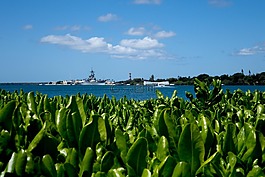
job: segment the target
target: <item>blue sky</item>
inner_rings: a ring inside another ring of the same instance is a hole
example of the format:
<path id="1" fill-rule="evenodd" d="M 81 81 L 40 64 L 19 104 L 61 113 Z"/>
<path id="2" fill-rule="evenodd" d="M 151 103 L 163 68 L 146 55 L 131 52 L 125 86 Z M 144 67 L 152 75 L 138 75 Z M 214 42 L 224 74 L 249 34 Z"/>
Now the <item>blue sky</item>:
<path id="1" fill-rule="evenodd" d="M 212 76 L 226 74 L 231 75 L 243 69 L 247 75 L 249 69 L 253 74 L 265 71 L 265 1 L 257 0 L 138 0 L 98 0 L 94 1 L 82 0 L 75 1 L 65 0 L 24 0 L 0 0 L 0 60 L 1 64 L 0 73 L 0 82 L 29 82 L 66 80 L 87 78 L 92 67 L 95 72 L 97 78 L 105 79 L 124 80 L 128 79 L 128 73 L 132 73 L 132 78 L 139 78 L 149 79 L 152 74 L 157 78 L 166 78 L 182 76 L 195 76 L 205 73 Z"/>

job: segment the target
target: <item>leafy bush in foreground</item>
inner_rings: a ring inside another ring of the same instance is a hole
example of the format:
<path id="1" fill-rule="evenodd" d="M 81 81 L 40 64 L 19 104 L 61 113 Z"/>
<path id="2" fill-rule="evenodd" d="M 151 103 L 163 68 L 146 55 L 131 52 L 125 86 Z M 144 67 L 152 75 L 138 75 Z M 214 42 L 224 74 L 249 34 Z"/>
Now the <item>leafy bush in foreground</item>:
<path id="1" fill-rule="evenodd" d="M 254 92 L 237 90 L 233 94 L 229 91 L 223 92 L 220 80 L 213 80 L 212 89 L 205 83 L 195 79 L 194 86 L 196 97 L 189 93 L 186 94 L 188 101 L 176 96 L 176 90 L 171 98 L 165 97 L 158 90 L 156 99 L 140 101 L 124 98 L 118 100 L 114 98 L 98 97 L 91 95 L 57 96 L 50 98 L 46 95 L 30 92 L 25 94 L 23 91 L 11 93 L 0 89 L 0 166 L 1 176 L 64 176 L 141 176 L 145 177 L 156 176 L 265 176 L 265 92 L 255 91 Z"/>

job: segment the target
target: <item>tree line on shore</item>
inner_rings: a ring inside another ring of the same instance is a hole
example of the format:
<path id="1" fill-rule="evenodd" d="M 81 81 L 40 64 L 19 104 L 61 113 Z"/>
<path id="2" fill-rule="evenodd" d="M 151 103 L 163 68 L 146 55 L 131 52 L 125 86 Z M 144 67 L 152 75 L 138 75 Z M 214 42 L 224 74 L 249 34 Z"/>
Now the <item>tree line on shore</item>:
<path id="1" fill-rule="evenodd" d="M 231 75 L 224 74 L 220 76 L 211 76 L 207 74 L 201 74 L 197 76 L 193 77 L 187 76 L 189 77 L 185 77 L 179 76 L 176 78 L 158 79 L 160 78 L 156 79 L 155 80 L 154 75 L 151 75 L 150 79 L 145 81 L 161 82 L 164 81 L 169 81 L 170 84 L 181 85 L 193 85 L 195 77 L 196 78 L 197 78 L 201 81 L 211 83 L 213 79 L 220 79 L 223 85 L 265 85 L 265 72 L 257 73 L 258 74 L 253 74 L 249 71 L 248 75 L 244 74 L 243 69 L 242 71 Z M 143 84 L 144 79 L 142 78 L 136 78 L 127 80 L 122 82 L 124 84 L 129 84 L 134 85 L 139 84 Z"/>

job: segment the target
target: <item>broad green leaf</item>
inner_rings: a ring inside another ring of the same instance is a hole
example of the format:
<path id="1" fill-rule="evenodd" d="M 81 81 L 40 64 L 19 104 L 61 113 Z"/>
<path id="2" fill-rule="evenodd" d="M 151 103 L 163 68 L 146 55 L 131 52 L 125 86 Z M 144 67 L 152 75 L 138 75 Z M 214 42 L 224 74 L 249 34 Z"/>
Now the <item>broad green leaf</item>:
<path id="1" fill-rule="evenodd" d="M 29 110 L 36 114 L 37 112 L 37 108 L 34 95 L 34 92 L 29 92 L 27 96 L 27 103 Z"/>
<path id="2" fill-rule="evenodd" d="M 105 141 L 106 143 L 107 139 L 107 131 L 105 123 L 105 119 L 104 121 L 102 117 L 99 117 L 98 120 L 98 130 L 100 137 L 101 141 Z"/>
<path id="3" fill-rule="evenodd" d="M 108 173 L 107 172 L 107 177 L 125 177 L 125 175 L 123 174 L 125 170 L 126 169 L 121 168 L 117 168 L 119 169 L 110 169 Z"/>
<path id="4" fill-rule="evenodd" d="M 38 103 L 37 104 L 37 115 L 40 115 L 43 111 L 44 113 L 44 98 L 46 97 L 42 96 L 41 97 Z"/>
<path id="5" fill-rule="evenodd" d="M 260 149 L 262 156 L 261 154 L 262 159 L 262 163 L 264 163 L 265 161 L 265 152 L 264 154 L 265 150 L 265 138 L 261 132 L 258 132 L 258 141 L 260 145 Z"/>
<path id="6" fill-rule="evenodd" d="M 79 158 L 77 150 L 74 148 L 67 148 L 67 152 L 66 163 L 70 163 L 73 167 L 77 168 L 79 163 Z"/>
<path id="7" fill-rule="evenodd" d="M 163 109 L 160 113 L 158 119 L 158 123 L 157 121 L 158 125 L 158 132 L 160 136 L 170 137 L 169 136 L 167 126 L 164 118 L 165 114 L 164 114 L 166 110 L 167 109 Z"/>
<path id="8" fill-rule="evenodd" d="M 134 128 L 136 120 L 135 122 L 135 116 L 134 115 L 130 115 L 130 117 L 129 115 L 127 120 L 123 118 L 119 119 L 122 120 L 123 125 L 124 124 L 126 124 L 126 128 L 124 129 L 129 130 L 130 130 Z"/>
<path id="9" fill-rule="evenodd" d="M 46 132 L 46 121 L 43 125 L 42 129 L 41 129 L 31 142 L 28 147 L 27 151 L 30 152 L 35 148 L 42 139 L 44 136 Z"/>
<path id="10" fill-rule="evenodd" d="M 258 104 L 257 107 L 257 115 L 260 115 L 265 113 L 265 108 L 263 104 Z"/>
<path id="11" fill-rule="evenodd" d="M 214 120 L 214 128 L 215 132 L 219 133 L 220 131 L 220 122 L 218 120 Z"/>
<path id="12" fill-rule="evenodd" d="M 114 141 L 114 137 L 115 137 L 113 133 L 115 132 L 112 130 L 112 125 L 111 125 L 109 120 L 110 120 L 109 114 L 105 113 L 104 113 L 101 115 L 103 119 L 105 122 L 105 126 L 107 137 L 107 142 L 105 143 L 109 144 L 113 142 Z"/>
<path id="13" fill-rule="evenodd" d="M 67 114 L 67 109 L 63 107 L 58 111 L 58 113 L 56 117 L 56 125 L 57 129 L 60 134 L 62 138 L 67 139 L 67 134 L 66 119 L 68 112 Z"/>
<path id="14" fill-rule="evenodd" d="M 255 129 L 249 124 L 245 122 L 244 126 L 241 129 L 237 137 L 238 139 L 238 152 L 239 152 L 238 156 L 242 158 L 240 159 L 244 162 L 247 162 L 248 160 L 248 158 L 250 158 L 255 148 L 256 144 L 256 136 Z"/>
<path id="15" fill-rule="evenodd" d="M 157 140 L 159 137 L 156 133 L 155 131 L 154 133 L 155 129 L 154 126 L 152 129 L 149 125 L 148 127 L 144 127 L 146 128 L 142 130 L 138 135 L 138 137 L 142 137 L 146 138 L 146 139 L 148 143 L 149 152 L 155 152 L 157 149 Z"/>
<path id="16" fill-rule="evenodd" d="M 77 171 L 77 169 L 73 167 L 74 166 L 69 163 L 64 163 L 65 174 L 66 172 L 65 176 L 72 177 L 77 177 L 78 176 Z M 89 175 L 83 175 L 86 176 L 91 176 Z"/>
<path id="17" fill-rule="evenodd" d="M 12 116 L 16 106 L 16 102 L 14 99 L 13 101 L 9 101 L 1 110 L 0 108 L 0 125 L 2 125 L 3 124 L 5 129 L 9 131 L 10 131 L 12 126 Z"/>
<path id="18" fill-rule="evenodd" d="M 77 97 L 76 100 L 77 105 L 80 115 L 82 122 L 82 126 L 84 126 L 86 124 L 87 118 L 84 107 L 84 103 L 82 102 L 85 100 L 81 99 L 83 98 Z"/>
<path id="19" fill-rule="evenodd" d="M 57 174 L 56 170 L 55 165 L 50 155 L 44 155 L 42 159 L 42 169 L 45 174 L 46 175 L 50 177 L 56 177 L 57 175 Z"/>
<path id="20" fill-rule="evenodd" d="M 93 166 L 94 154 L 93 150 L 89 147 L 87 147 L 85 153 L 85 154 L 81 163 L 80 164 L 80 170 L 79 175 L 80 177 L 83 176 L 84 173 L 86 172 L 86 173 L 89 177 L 92 173 Z"/>
<path id="21" fill-rule="evenodd" d="M 40 117 L 35 116 L 38 117 L 35 119 L 40 120 L 43 122 L 45 122 L 46 121 L 48 125 L 47 127 L 51 127 L 50 128 L 54 126 L 54 122 L 53 122 L 51 113 L 49 112 L 43 112 L 38 116 Z M 35 113 L 34 116 L 36 115 Z"/>
<path id="22" fill-rule="evenodd" d="M 154 126 L 157 132 L 159 131 L 159 126 L 158 128 L 159 124 L 159 118 L 161 117 L 161 113 L 166 106 L 163 104 L 159 104 L 161 105 L 158 105 L 154 111 L 153 115 L 153 119 L 152 117 L 154 124 Z"/>
<path id="23" fill-rule="evenodd" d="M 262 132 L 264 136 L 265 134 L 265 128 L 264 130 L 265 124 L 265 114 L 260 114 L 262 115 L 257 116 L 257 118 L 255 126 L 256 130 Z"/>
<path id="24" fill-rule="evenodd" d="M 177 163 L 177 164 L 174 169 L 172 176 L 173 177 L 185 177 L 192 176 L 191 173 L 191 168 L 190 164 L 189 164 L 186 162 L 180 161 L 182 162 Z"/>
<path id="25" fill-rule="evenodd" d="M 139 138 L 138 138 L 130 148 L 127 155 L 127 162 L 128 166 L 132 168 L 137 176 L 141 176 L 141 175 L 143 171 L 147 166 L 146 158 L 148 153 L 147 141 L 145 138 L 141 137 Z"/>
<path id="26" fill-rule="evenodd" d="M 26 173 L 30 175 L 34 175 L 34 173 L 36 173 L 37 164 L 35 167 L 35 163 L 37 162 L 34 162 L 34 158 L 32 154 L 33 153 L 27 153 L 27 160 L 25 170 Z"/>
<path id="27" fill-rule="evenodd" d="M 220 176 L 228 176 L 229 172 L 227 170 L 227 163 L 223 158 L 223 157 L 218 155 L 219 157 L 219 158 L 217 157 L 212 164 L 215 170 L 219 177 Z"/>
<path id="28" fill-rule="evenodd" d="M 230 151 L 236 154 L 236 144 L 237 140 L 236 133 L 236 125 L 231 123 L 229 123 L 228 125 L 227 123 L 225 134 L 224 136 L 223 151 L 225 154 L 226 156 L 229 151 Z"/>
<path id="29" fill-rule="evenodd" d="M 60 163 L 59 165 L 58 163 L 56 164 L 55 165 L 57 173 L 57 177 L 65 177 L 64 170 L 65 172 L 64 167 L 64 165 Z"/>
<path id="30" fill-rule="evenodd" d="M 173 173 L 175 165 L 176 165 L 176 161 L 173 157 L 169 155 L 169 156 L 166 157 L 161 163 L 158 168 L 159 177 L 160 176 L 167 177 L 171 177 Z"/>
<path id="31" fill-rule="evenodd" d="M 230 152 L 228 152 L 228 161 L 230 169 L 230 174 L 234 174 L 235 172 L 234 168 L 235 168 L 237 161 L 237 157 L 234 153 Z"/>
<path id="32" fill-rule="evenodd" d="M 163 161 L 169 154 L 169 147 L 168 142 L 166 138 L 167 137 L 161 136 L 158 143 L 157 147 L 156 156 L 160 161 Z"/>
<path id="33" fill-rule="evenodd" d="M 101 164 L 100 168 L 102 172 L 106 172 L 106 173 L 111 169 L 114 164 L 114 160 L 115 156 L 113 153 L 114 152 L 108 151 L 104 154 L 104 155 L 101 160 Z"/>
<path id="34" fill-rule="evenodd" d="M 184 129 L 180 136 L 180 139 L 178 145 L 178 154 L 181 161 L 183 161 L 187 162 L 190 166 L 190 172 L 191 176 L 194 176 L 196 172 L 204 160 L 205 149 L 204 148 L 204 143 L 199 130 L 196 124 L 187 124 Z"/>
<path id="35" fill-rule="evenodd" d="M 6 172 L 9 173 L 14 173 L 15 171 L 16 164 L 18 155 L 16 152 L 13 152 L 11 157 L 9 161 L 8 162 L 6 169 Z"/>
<path id="36" fill-rule="evenodd" d="M 104 143 L 98 143 L 96 146 L 95 150 L 96 154 L 96 160 L 98 164 L 99 168 L 100 167 L 100 163 L 99 163 L 102 159 L 103 155 L 105 154 L 105 150 L 106 150 L 104 145 L 102 144 Z M 100 169 L 101 168 L 97 169 L 100 170 Z"/>
<path id="37" fill-rule="evenodd" d="M 264 173 L 262 168 L 257 165 L 255 165 L 255 167 L 254 165 L 252 169 L 247 175 L 247 177 L 264 177 L 265 175 L 265 173 Z"/>
<path id="38" fill-rule="evenodd" d="M 74 112 L 71 117 L 72 117 L 73 126 L 74 130 L 74 132 L 76 143 L 78 143 L 79 136 L 82 128 L 82 121 L 80 117 L 76 112 Z"/>
<path id="39" fill-rule="evenodd" d="M 199 80 L 200 79 L 195 78 L 194 81 L 194 89 L 197 99 L 203 103 L 203 104 L 206 103 L 207 99 L 208 101 L 209 93 L 209 89 L 206 83 Z"/>
<path id="40" fill-rule="evenodd" d="M 77 140 L 79 139 L 76 139 L 75 126 L 73 121 L 74 121 L 73 117 L 71 113 L 72 112 L 68 112 L 67 116 L 66 117 L 66 124 L 67 138 L 69 147 L 77 147 Z"/>
<path id="41" fill-rule="evenodd" d="M 204 142 L 205 150 L 206 155 L 208 156 L 209 152 L 212 147 L 214 139 L 213 134 L 213 133 L 210 120 L 202 114 L 199 114 L 199 118 L 201 125 L 201 135 Z"/>
<path id="42" fill-rule="evenodd" d="M 178 127 L 174 121 L 173 113 L 171 113 L 170 109 L 165 109 L 164 114 L 164 121 L 167 128 L 168 136 L 168 138 L 167 136 L 169 142 L 171 146 L 171 147 L 175 147 L 177 150 L 177 144 L 179 137 Z"/>
<path id="43" fill-rule="evenodd" d="M 77 101 L 78 100 L 76 96 L 72 95 L 73 96 L 70 96 L 69 102 L 67 106 L 66 107 L 66 108 L 70 109 L 72 113 L 75 112 L 76 112 L 78 117 L 83 121 L 81 116 L 79 110 L 78 106 Z M 80 105 L 80 109 L 83 109 L 81 108 L 82 106 Z M 82 114 L 85 114 L 83 112 L 82 112 Z M 83 115 L 81 115 L 83 116 L 85 115 Z"/>
<path id="44" fill-rule="evenodd" d="M 201 164 L 200 168 L 196 171 L 196 175 L 199 175 L 197 174 L 202 173 L 204 167 L 211 163 L 217 156 L 218 159 L 218 154 L 220 156 L 219 152 L 218 151 L 213 154 L 213 155 L 203 162 L 203 164 Z"/>
<path id="45" fill-rule="evenodd" d="M 91 117 L 90 122 L 83 127 L 80 134 L 79 141 L 79 147 L 82 154 L 85 154 L 87 147 L 91 147 L 94 151 L 96 146 L 96 145 L 100 140 L 100 135 L 98 129 L 98 123 L 99 115 L 91 115 Z"/>
<path id="46" fill-rule="evenodd" d="M 142 174 L 141 177 L 151 177 L 152 176 L 150 171 L 148 169 L 144 169 Z"/>
<path id="47" fill-rule="evenodd" d="M 185 112 L 184 116 L 187 118 L 188 118 L 188 122 L 191 123 L 196 123 L 195 119 L 196 119 L 197 116 L 195 117 L 192 111 L 193 110 L 186 109 Z"/>
<path id="48" fill-rule="evenodd" d="M 127 142 L 126 138 L 124 134 L 121 130 L 117 128 L 115 131 L 116 145 L 118 148 L 120 152 L 120 156 L 122 159 L 125 164 L 126 162 L 126 157 L 128 149 L 127 146 Z"/>
<path id="49" fill-rule="evenodd" d="M 23 149 L 19 151 L 17 155 L 17 158 L 15 168 L 16 173 L 18 176 L 22 176 L 25 172 L 25 169 L 27 161 L 27 152 L 26 154 L 25 149 L 24 151 Z"/>
<path id="50" fill-rule="evenodd" d="M 21 112 L 21 105 L 23 104 L 19 104 L 14 110 L 14 111 L 12 118 L 13 126 L 15 132 L 17 133 L 21 131 L 21 125 L 25 124 L 24 123 L 23 116 Z M 20 144 L 20 143 L 21 142 L 17 143 Z"/>
<path id="51" fill-rule="evenodd" d="M 92 177 L 106 177 L 106 173 L 105 172 L 97 171 L 97 172 L 92 174 Z"/>
<path id="52" fill-rule="evenodd" d="M 53 112 L 51 110 L 51 106 L 49 100 L 48 95 L 45 95 L 44 98 L 44 106 L 43 104 L 44 108 L 44 111 L 49 112 Z"/>

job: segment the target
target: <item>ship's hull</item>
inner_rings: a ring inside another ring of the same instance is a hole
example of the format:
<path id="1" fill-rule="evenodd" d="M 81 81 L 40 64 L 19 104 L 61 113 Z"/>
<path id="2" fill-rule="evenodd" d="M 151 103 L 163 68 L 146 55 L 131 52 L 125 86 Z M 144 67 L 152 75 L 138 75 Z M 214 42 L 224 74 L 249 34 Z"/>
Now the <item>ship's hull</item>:
<path id="1" fill-rule="evenodd" d="M 105 85 L 104 81 L 103 83 L 99 82 L 84 82 L 80 84 L 83 85 Z"/>

